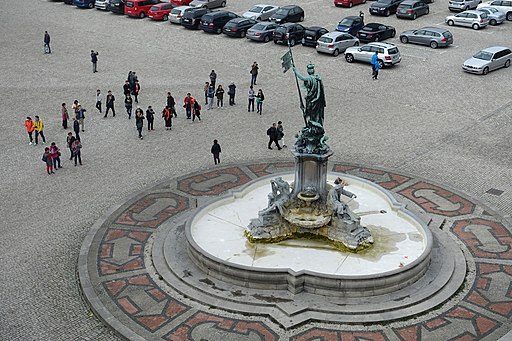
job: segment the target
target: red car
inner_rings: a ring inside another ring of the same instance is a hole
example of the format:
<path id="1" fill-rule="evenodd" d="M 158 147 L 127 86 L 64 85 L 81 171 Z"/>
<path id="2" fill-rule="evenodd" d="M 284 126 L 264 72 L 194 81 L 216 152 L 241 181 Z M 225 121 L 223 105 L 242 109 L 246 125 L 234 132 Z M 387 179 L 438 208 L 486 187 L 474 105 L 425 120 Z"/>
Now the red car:
<path id="1" fill-rule="evenodd" d="M 129 16 L 134 17 L 144 18 L 146 17 L 148 13 L 150 8 L 156 4 L 160 3 L 160 1 L 158 0 L 129 0 L 125 2 L 125 9 L 124 13 Z"/>
<path id="2" fill-rule="evenodd" d="M 334 0 L 334 5 L 337 7 L 341 7 L 339 6 L 346 7 L 351 7 L 354 5 L 362 4 L 366 3 L 366 0 Z"/>
<path id="3" fill-rule="evenodd" d="M 170 2 L 176 6 L 188 6 L 192 0 L 170 0 Z"/>
<path id="4" fill-rule="evenodd" d="M 174 4 L 170 3 L 158 3 L 160 4 L 153 5 L 148 12 L 148 17 L 154 20 L 160 20 L 166 21 L 168 20 L 168 16 L 171 11 L 174 7 L 176 7 Z"/>

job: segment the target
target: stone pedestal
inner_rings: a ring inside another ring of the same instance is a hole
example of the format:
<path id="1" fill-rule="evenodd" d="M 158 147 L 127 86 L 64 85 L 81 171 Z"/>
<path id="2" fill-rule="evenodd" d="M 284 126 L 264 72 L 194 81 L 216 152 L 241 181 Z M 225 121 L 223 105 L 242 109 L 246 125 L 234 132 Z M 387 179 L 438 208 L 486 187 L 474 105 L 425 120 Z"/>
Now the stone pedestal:
<path id="1" fill-rule="evenodd" d="M 332 151 L 322 155 L 301 153 L 293 149 L 291 150 L 295 157 L 295 179 L 292 197 L 296 197 L 301 193 L 310 192 L 313 188 L 320 197 L 317 199 L 325 200 L 327 195 L 327 188 L 326 190 L 327 183 L 328 161 L 329 157 L 333 155 Z"/>

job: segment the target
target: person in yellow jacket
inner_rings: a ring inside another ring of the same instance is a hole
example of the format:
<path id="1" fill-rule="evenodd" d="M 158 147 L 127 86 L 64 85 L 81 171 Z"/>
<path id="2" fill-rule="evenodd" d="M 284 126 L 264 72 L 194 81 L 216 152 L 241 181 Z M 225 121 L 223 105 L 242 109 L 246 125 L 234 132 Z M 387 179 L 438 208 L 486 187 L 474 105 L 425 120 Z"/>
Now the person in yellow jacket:
<path id="1" fill-rule="evenodd" d="M 39 116 L 35 116 L 35 120 L 33 124 L 34 129 L 35 133 L 35 145 L 39 144 L 38 143 L 38 136 L 40 135 L 43 141 L 42 144 L 46 144 L 44 133 L 43 134 L 44 125 L 42 121 L 43 120 L 40 120 Z"/>

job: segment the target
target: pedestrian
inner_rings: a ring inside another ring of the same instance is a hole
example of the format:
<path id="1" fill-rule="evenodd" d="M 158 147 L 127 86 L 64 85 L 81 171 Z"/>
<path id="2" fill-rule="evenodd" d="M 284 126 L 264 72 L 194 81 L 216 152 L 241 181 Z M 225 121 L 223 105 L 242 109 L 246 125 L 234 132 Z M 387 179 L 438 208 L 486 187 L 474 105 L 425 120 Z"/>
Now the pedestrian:
<path id="1" fill-rule="evenodd" d="M 75 133 L 75 139 L 81 140 L 80 139 L 80 134 L 79 136 L 80 128 L 80 127 L 78 119 L 76 118 L 77 117 L 73 118 L 73 129 Z"/>
<path id="2" fill-rule="evenodd" d="M 214 86 L 210 85 L 209 89 L 208 90 L 208 110 L 213 109 L 213 100 L 215 92 Z"/>
<path id="3" fill-rule="evenodd" d="M 177 114 L 175 106 L 175 100 L 173 96 L 172 97 L 171 92 L 168 92 L 167 95 L 167 106 L 169 106 L 172 114 L 175 116 L 173 117 L 177 117 Z"/>
<path id="4" fill-rule="evenodd" d="M 125 96 L 125 97 L 131 94 L 131 88 L 128 80 L 126 80 L 124 85 L 123 86 L 123 92 Z"/>
<path id="5" fill-rule="evenodd" d="M 205 82 L 205 84 L 203 88 L 205 97 L 205 105 L 208 105 L 208 96 L 209 82 Z"/>
<path id="6" fill-rule="evenodd" d="M 73 142 L 71 147 L 74 159 L 74 163 L 76 167 L 77 165 L 77 160 L 78 160 L 80 165 L 82 165 L 81 154 L 81 149 L 82 147 L 80 139 L 75 139 Z"/>
<path id="7" fill-rule="evenodd" d="M 93 65 L 93 73 L 96 73 L 97 71 L 97 65 L 98 57 L 97 57 L 99 53 L 94 51 L 95 50 L 91 50 L 91 61 Z"/>
<path id="8" fill-rule="evenodd" d="M 150 130 L 154 130 L 153 126 L 155 113 L 154 114 L 154 109 L 153 111 L 152 106 L 148 106 L 148 108 L 146 111 L 146 117 L 148 125 L 148 131 Z"/>
<path id="9" fill-rule="evenodd" d="M 380 65 L 378 59 L 378 53 L 376 50 L 371 60 L 372 70 L 372 79 L 374 80 L 378 80 L 378 75 L 380 67 Z"/>
<path id="10" fill-rule="evenodd" d="M 87 110 L 80 105 L 78 105 L 78 109 L 77 114 L 76 116 L 78 120 L 81 127 L 81 131 L 84 132 L 84 127 L 85 113 Z"/>
<path id="11" fill-rule="evenodd" d="M 27 117 L 24 124 L 26 128 L 27 133 L 29 137 L 29 145 L 33 145 L 33 139 L 32 135 L 34 130 L 34 123 L 31 117 Z"/>
<path id="12" fill-rule="evenodd" d="M 254 111 L 255 93 L 253 89 L 253 86 L 251 85 L 249 90 L 248 93 L 248 112 L 250 112 L 252 106 L 252 112 L 254 112 Z"/>
<path id="13" fill-rule="evenodd" d="M 127 80 L 129 84 L 129 89 L 131 89 L 134 85 L 135 84 L 134 79 L 134 73 L 131 71 L 129 71 L 127 78 Z"/>
<path id="14" fill-rule="evenodd" d="M 211 148 L 211 153 L 213 154 L 215 166 L 216 165 L 219 163 L 220 163 L 220 159 L 221 147 L 219 143 L 218 145 L 218 141 L 219 140 L 215 139 Z"/>
<path id="15" fill-rule="evenodd" d="M 55 142 L 52 142 L 50 148 L 50 153 L 52 157 L 53 164 L 53 168 L 56 170 L 58 168 L 62 168 L 61 163 L 60 157 L 61 155 L 60 149 L 58 147 Z"/>
<path id="16" fill-rule="evenodd" d="M 184 104 L 183 107 L 185 108 L 186 112 L 187 119 L 190 119 L 193 106 L 193 104 L 195 100 L 191 95 L 190 93 L 187 93 L 187 95 L 184 100 Z"/>
<path id="17" fill-rule="evenodd" d="M 96 107 L 99 111 L 100 115 L 102 112 L 102 101 L 103 95 L 102 95 L 100 90 L 98 88 L 96 96 Z"/>
<path id="18" fill-rule="evenodd" d="M 128 118 L 131 119 L 132 111 L 132 105 L 133 101 L 131 96 L 129 95 L 127 96 L 126 96 L 124 101 L 127 114 L 128 114 Z"/>
<path id="19" fill-rule="evenodd" d="M 212 70 L 209 76 L 210 80 L 210 86 L 214 87 L 215 88 L 216 81 L 217 77 L 217 75 L 214 70 Z"/>
<path id="20" fill-rule="evenodd" d="M 255 62 L 253 62 L 250 72 L 251 76 L 251 85 L 256 85 L 256 82 L 258 74 L 259 68 L 257 63 Z"/>
<path id="21" fill-rule="evenodd" d="M 135 115 L 136 127 L 139 134 L 139 137 L 142 141 L 143 137 L 142 134 L 144 115 L 143 110 L 139 107 L 136 108 Z"/>
<path id="22" fill-rule="evenodd" d="M 68 124 L 69 116 L 68 111 L 66 105 L 66 103 L 62 103 L 61 114 L 62 122 L 62 126 L 65 130 L 66 129 L 68 128 Z"/>
<path id="23" fill-rule="evenodd" d="M 50 148 L 46 147 L 43 154 L 42 159 L 43 163 L 44 161 L 46 165 L 46 170 L 48 174 L 48 175 L 53 174 L 54 174 L 53 168 L 53 164 L 52 157 L 50 152 Z"/>
<path id="24" fill-rule="evenodd" d="M 233 81 L 232 81 L 228 87 L 229 103 L 230 106 L 235 105 L 235 98 L 236 90 L 236 86 Z"/>
<path id="25" fill-rule="evenodd" d="M 138 97 L 140 89 L 140 85 L 138 80 L 136 80 L 133 88 L 132 89 L 132 95 L 134 96 L 135 102 L 136 103 L 138 103 Z"/>
<path id="26" fill-rule="evenodd" d="M 194 105 L 193 112 L 192 122 L 194 122 L 196 117 L 197 117 L 200 122 L 201 120 L 200 116 L 201 114 L 201 107 L 198 101 L 194 101 Z"/>
<path id="27" fill-rule="evenodd" d="M 262 114 L 262 110 L 264 98 L 264 95 L 262 89 L 259 89 L 257 95 L 256 95 L 257 113 Z"/>
<path id="28" fill-rule="evenodd" d="M 162 116 L 164 119 L 166 130 L 172 130 L 172 114 L 170 109 L 169 106 L 167 106 L 163 109 L 162 114 Z"/>
<path id="29" fill-rule="evenodd" d="M 112 110 L 113 117 L 115 117 L 115 106 L 114 108 L 115 97 L 112 93 L 110 89 L 107 94 L 106 101 L 106 112 L 104 116 L 105 117 L 107 117 L 107 115 L 110 109 Z"/>
<path id="30" fill-rule="evenodd" d="M 283 148 L 287 148 L 287 147 L 284 140 L 284 128 L 282 124 L 282 121 L 278 121 L 277 127 L 278 133 L 278 141 L 281 141 L 282 145 Z"/>
<path id="31" fill-rule="evenodd" d="M 68 132 L 67 139 L 67 145 L 70 151 L 70 160 L 74 159 L 73 158 L 72 145 L 76 138 L 73 136 L 72 132 Z"/>
<path id="32" fill-rule="evenodd" d="M 44 125 L 42 121 L 39 117 L 40 116 L 35 116 L 35 120 L 33 124 L 34 129 L 35 133 L 35 145 L 39 144 L 38 143 L 38 138 L 40 135 L 43 141 L 42 144 L 46 144 L 43 129 L 44 129 Z"/>
<path id="33" fill-rule="evenodd" d="M 47 31 L 45 31 L 44 38 L 44 53 L 47 54 L 51 54 L 50 41 L 50 36 Z"/>
<path id="34" fill-rule="evenodd" d="M 271 127 L 269 127 L 267 131 L 267 135 L 269 136 L 268 149 L 272 150 L 271 144 L 273 143 L 277 146 L 278 150 L 281 150 L 282 149 L 279 144 L 278 139 L 278 131 L 276 125 L 276 123 L 273 123 Z"/>
<path id="35" fill-rule="evenodd" d="M 223 107 L 223 102 L 224 90 L 222 86 L 222 85 L 219 84 L 215 93 L 215 95 L 217 99 L 217 107 Z"/>
<path id="36" fill-rule="evenodd" d="M 78 106 L 80 105 L 78 100 L 74 100 L 72 107 L 73 112 L 74 112 L 76 118 L 78 111 Z"/>

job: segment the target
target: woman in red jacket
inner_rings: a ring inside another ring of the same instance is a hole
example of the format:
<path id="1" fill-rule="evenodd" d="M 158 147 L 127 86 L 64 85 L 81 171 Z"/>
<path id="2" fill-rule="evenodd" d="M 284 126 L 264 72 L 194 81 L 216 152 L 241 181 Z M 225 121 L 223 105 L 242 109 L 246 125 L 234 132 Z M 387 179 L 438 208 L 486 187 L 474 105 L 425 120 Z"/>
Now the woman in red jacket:
<path id="1" fill-rule="evenodd" d="M 33 139 L 32 134 L 34 130 L 34 124 L 31 118 L 32 117 L 27 117 L 25 123 L 26 130 L 28 134 L 30 142 L 29 141 L 29 145 L 33 145 Z"/>
<path id="2" fill-rule="evenodd" d="M 162 113 L 162 117 L 164 118 L 166 130 L 171 130 L 172 128 L 172 114 L 171 110 L 169 106 L 167 106 L 163 109 Z"/>

